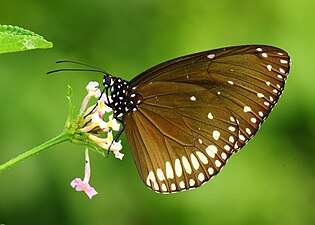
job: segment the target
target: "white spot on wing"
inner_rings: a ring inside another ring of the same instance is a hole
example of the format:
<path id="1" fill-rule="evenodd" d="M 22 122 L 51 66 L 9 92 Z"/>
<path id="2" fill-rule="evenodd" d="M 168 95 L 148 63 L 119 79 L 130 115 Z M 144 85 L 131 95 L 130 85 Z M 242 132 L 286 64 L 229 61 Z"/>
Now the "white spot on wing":
<path id="1" fill-rule="evenodd" d="M 265 96 L 261 93 L 257 93 L 258 98 L 263 98 Z"/>
<path id="2" fill-rule="evenodd" d="M 215 57 L 215 54 L 211 54 L 207 55 L 207 58 L 212 59 Z"/>
<path id="3" fill-rule="evenodd" d="M 169 161 L 166 161 L 166 177 L 172 179 L 174 178 L 174 173 L 171 165 Z"/>
<path id="4" fill-rule="evenodd" d="M 229 126 L 228 129 L 233 132 L 237 129 L 233 126 Z"/>
<path id="5" fill-rule="evenodd" d="M 268 57 L 267 53 L 262 53 L 261 55 L 266 58 Z"/>
<path id="6" fill-rule="evenodd" d="M 225 150 L 230 151 L 230 149 L 231 149 L 229 145 L 225 145 L 224 148 Z"/>
<path id="7" fill-rule="evenodd" d="M 153 171 L 150 171 L 148 175 L 147 184 L 149 179 L 150 180 L 151 180 L 154 186 L 155 191 L 156 190 L 159 190 L 159 187 L 157 181 L 156 183 L 156 179 Z"/>
<path id="8" fill-rule="evenodd" d="M 191 174 L 192 170 L 190 164 L 188 160 L 185 156 L 182 156 L 182 162 L 187 173 L 190 174 Z"/>
<path id="9" fill-rule="evenodd" d="M 243 141 L 245 141 L 245 137 L 241 134 L 239 134 L 239 139 Z"/>
<path id="10" fill-rule="evenodd" d="M 208 117 L 209 119 L 213 119 L 214 118 L 212 114 L 210 113 L 208 113 Z"/>
<path id="11" fill-rule="evenodd" d="M 267 69 L 270 71 L 272 71 L 272 66 L 271 65 L 267 65 Z"/>
<path id="12" fill-rule="evenodd" d="M 257 51 L 260 52 L 262 51 L 262 48 L 256 48 Z"/>
<path id="13" fill-rule="evenodd" d="M 184 189 L 185 188 L 185 184 L 184 181 L 181 181 L 179 184 L 180 188 Z"/>
<path id="14" fill-rule="evenodd" d="M 243 110 L 246 114 L 246 112 L 251 112 L 251 108 L 249 106 L 245 106 Z"/>
<path id="15" fill-rule="evenodd" d="M 198 151 L 196 153 L 198 157 L 202 162 L 204 164 L 208 164 L 208 159 L 202 152 Z"/>
<path id="16" fill-rule="evenodd" d="M 196 97 L 195 96 L 191 96 L 190 99 L 192 101 L 196 101 Z"/>
<path id="17" fill-rule="evenodd" d="M 200 165 L 197 159 L 193 153 L 191 155 L 191 161 L 193 166 L 195 170 L 198 170 L 200 166 Z"/>
<path id="18" fill-rule="evenodd" d="M 180 177 L 182 174 L 182 167 L 180 163 L 180 160 L 177 158 L 175 161 L 175 172 L 178 177 Z"/>
<path id="19" fill-rule="evenodd" d="M 213 137 L 215 140 L 219 140 L 220 134 L 220 132 L 215 130 L 214 132 L 213 130 Z"/>
<path id="20" fill-rule="evenodd" d="M 205 178 L 205 177 L 203 173 L 199 173 L 198 176 L 198 180 L 202 182 Z"/>
<path id="21" fill-rule="evenodd" d="M 166 180 L 165 179 L 165 177 L 163 172 L 159 167 L 157 170 L 157 176 L 160 181 Z"/>
<path id="22" fill-rule="evenodd" d="M 214 173 L 214 169 L 211 167 L 208 168 L 208 173 L 211 175 L 215 174 Z"/>
<path id="23" fill-rule="evenodd" d="M 216 153 L 217 153 L 218 150 L 217 147 L 213 145 L 209 145 L 206 149 L 207 154 L 212 158 L 214 158 Z"/>
<path id="24" fill-rule="evenodd" d="M 230 81 L 227 81 L 229 84 L 234 85 L 234 82 L 229 80 Z"/>
<path id="25" fill-rule="evenodd" d="M 191 187 L 195 185 L 195 180 L 191 179 L 189 180 L 189 184 Z"/>
<path id="26" fill-rule="evenodd" d="M 219 160 L 215 160 L 215 163 L 216 167 L 220 167 L 221 166 L 221 162 Z"/>

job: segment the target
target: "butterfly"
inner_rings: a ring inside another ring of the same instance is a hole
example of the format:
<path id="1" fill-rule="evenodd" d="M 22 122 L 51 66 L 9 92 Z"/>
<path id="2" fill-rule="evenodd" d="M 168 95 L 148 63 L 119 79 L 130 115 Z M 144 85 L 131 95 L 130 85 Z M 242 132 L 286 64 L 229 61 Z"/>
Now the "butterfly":
<path id="1" fill-rule="evenodd" d="M 140 176 L 145 185 L 156 192 L 165 193 L 173 193 L 196 188 L 208 181 L 221 171 L 231 155 L 237 152 L 254 136 L 277 102 L 283 90 L 290 68 L 290 58 L 287 52 L 276 47 L 261 45 L 248 45 L 216 49 L 193 54 L 169 60 L 153 67 L 141 73 L 130 81 L 105 73 L 103 81 L 106 95 L 111 94 L 112 102 L 109 106 L 113 109 L 114 117 L 122 123 L 129 144 L 133 158 Z"/>

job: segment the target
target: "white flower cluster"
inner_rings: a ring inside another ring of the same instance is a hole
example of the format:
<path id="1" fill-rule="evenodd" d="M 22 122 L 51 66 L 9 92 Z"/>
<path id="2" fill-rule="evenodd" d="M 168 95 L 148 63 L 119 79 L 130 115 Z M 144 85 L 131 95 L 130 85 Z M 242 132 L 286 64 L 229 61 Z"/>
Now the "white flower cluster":
<path id="1" fill-rule="evenodd" d="M 110 149 L 114 153 L 116 158 L 121 159 L 123 158 L 124 154 L 120 153 L 120 151 L 122 148 L 121 141 L 116 142 L 113 136 L 112 131 L 119 131 L 120 125 L 114 117 L 113 119 L 113 114 L 108 115 L 108 121 L 104 121 L 103 117 L 105 113 L 109 113 L 113 111 L 108 105 L 111 101 L 110 96 L 106 96 L 105 94 L 101 94 L 98 82 L 90 82 L 86 87 L 88 92 L 82 104 L 80 112 L 84 117 L 84 127 L 80 130 L 89 134 L 89 138 L 94 141 L 98 145 L 106 150 Z M 92 97 L 98 99 L 97 103 L 91 106 L 86 110 L 89 101 Z M 106 138 L 99 137 L 100 135 L 106 133 L 108 134 Z"/>

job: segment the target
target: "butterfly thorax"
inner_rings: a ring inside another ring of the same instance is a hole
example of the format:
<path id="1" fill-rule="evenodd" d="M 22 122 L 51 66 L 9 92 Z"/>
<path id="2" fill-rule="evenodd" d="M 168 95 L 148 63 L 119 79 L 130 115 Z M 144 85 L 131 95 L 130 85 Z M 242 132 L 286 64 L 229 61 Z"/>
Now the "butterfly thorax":
<path id="1" fill-rule="evenodd" d="M 111 103 L 108 105 L 113 109 L 114 117 L 114 118 L 123 120 L 125 114 L 129 112 L 136 111 L 138 106 L 142 101 L 142 97 L 138 92 L 137 94 L 136 88 L 130 86 L 129 82 L 118 77 L 114 77 L 110 75 L 105 75 L 103 81 L 105 88 L 105 90 L 109 89 L 111 96 Z"/>

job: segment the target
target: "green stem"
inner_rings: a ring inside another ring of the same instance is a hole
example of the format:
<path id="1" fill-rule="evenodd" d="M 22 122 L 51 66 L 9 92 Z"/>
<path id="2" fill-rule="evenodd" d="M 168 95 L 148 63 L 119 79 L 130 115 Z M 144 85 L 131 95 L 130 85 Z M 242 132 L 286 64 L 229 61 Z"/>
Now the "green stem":
<path id="1" fill-rule="evenodd" d="M 17 163 L 29 157 L 42 151 L 43 150 L 58 144 L 67 141 L 71 139 L 67 133 L 62 133 L 54 138 L 34 148 L 24 153 L 23 153 L 1 165 L 0 166 L 0 173 L 11 167 Z"/>

